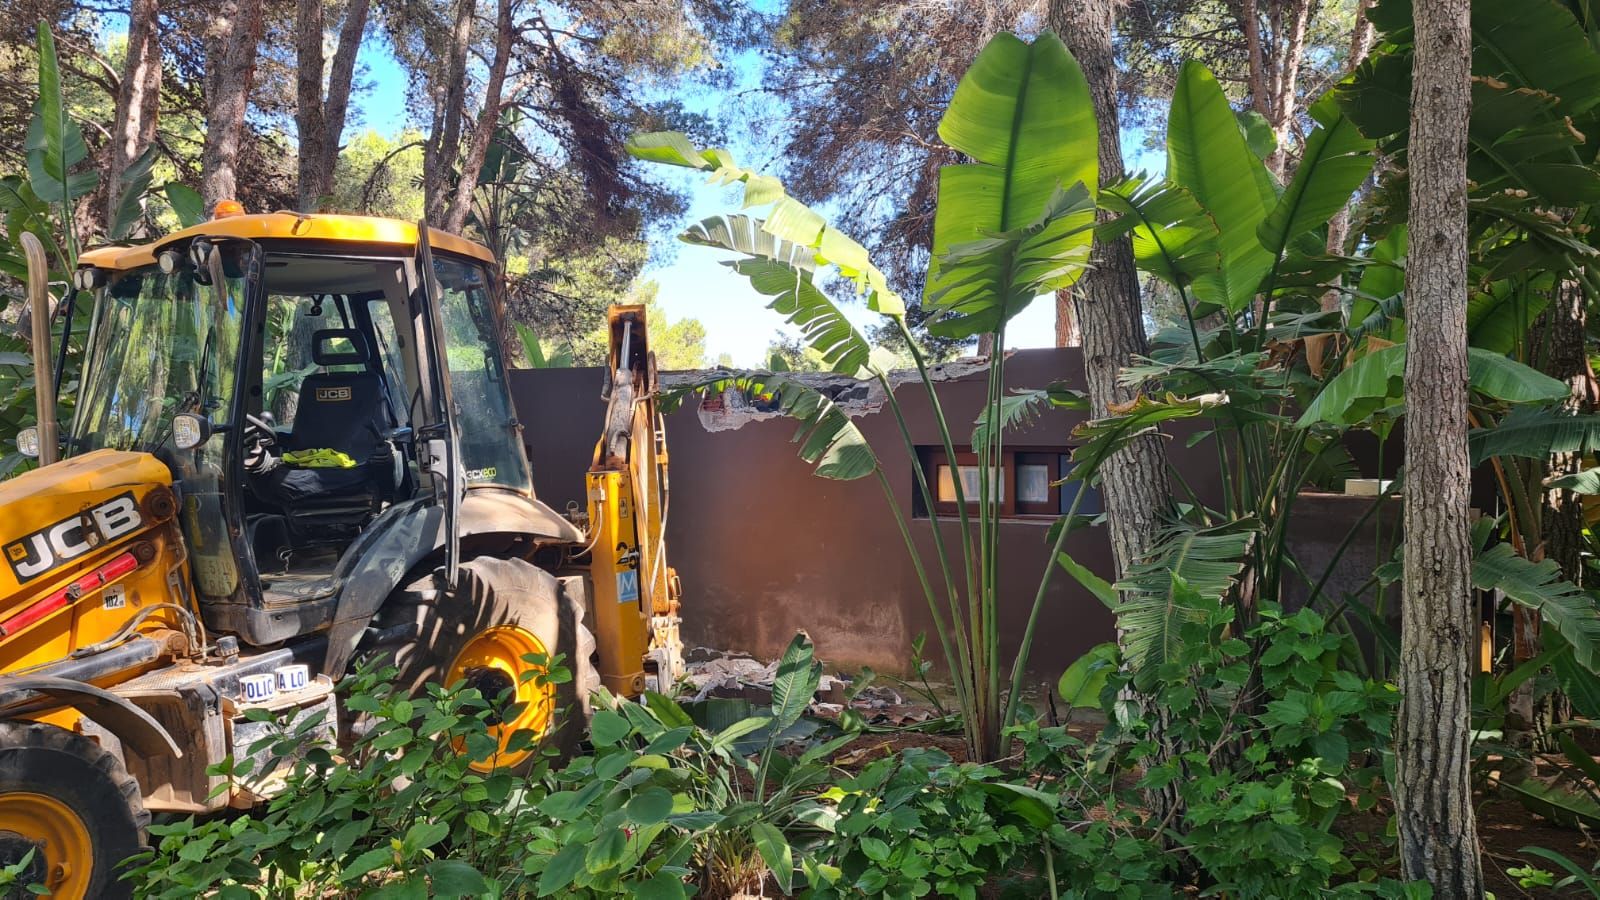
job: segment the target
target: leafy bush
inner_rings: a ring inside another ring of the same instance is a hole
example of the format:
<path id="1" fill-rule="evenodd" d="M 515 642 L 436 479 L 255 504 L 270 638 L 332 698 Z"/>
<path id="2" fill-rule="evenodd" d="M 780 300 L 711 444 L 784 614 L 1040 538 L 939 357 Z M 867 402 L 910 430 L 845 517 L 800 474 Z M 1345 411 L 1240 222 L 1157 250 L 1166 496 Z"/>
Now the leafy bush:
<path id="1" fill-rule="evenodd" d="M 1385 896 L 1419 896 L 1421 888 L 1381 880 L 1372 869 L 1357 869 L 1333 826 L 1342 813 L 1371 806 L 1383 779 L 1397 695 L 1391 687 L 1364 680 L 1336 666 L 1345 639 L 1326 632 L 1324 620 L 1310 609 L 1288 614 L 1272 607 L 1260 609 L 1256 626 L 1238 635 L 1232 606 L 1191 595 L 1185 599 L 1188 611 L 1170 656 L 1154 671 L 1140 676 L 1147 701 L 1142 707 L 1125 698 L 1133 676 L 1122 670 L 1109 674 L 1100 701 L 1110 713 L 1107 728 L 1089 745 L 1058 729 L 1023 726 L 1024 770 L 1052 774 L 1059 789 L 1060 819 L 1069 825 L 1048 832 L 1058 858 L 1051 864 L 1064 889 L 1085 896 L 1169 896 L 1173 882 L 1194 881 L 1210 894 L 1243 897 L 1378 893 Z M 1152 822 L 1141 806 L 1138 790 L 1176 792 L 1169 819 Z M 1150 716 L 1162 716 L 1162 735 L 1186 750 L 1169 757 L 1150 736 Z M 1164 852 L 1156 836 L 1165 836 L 1177 853 Z"/>

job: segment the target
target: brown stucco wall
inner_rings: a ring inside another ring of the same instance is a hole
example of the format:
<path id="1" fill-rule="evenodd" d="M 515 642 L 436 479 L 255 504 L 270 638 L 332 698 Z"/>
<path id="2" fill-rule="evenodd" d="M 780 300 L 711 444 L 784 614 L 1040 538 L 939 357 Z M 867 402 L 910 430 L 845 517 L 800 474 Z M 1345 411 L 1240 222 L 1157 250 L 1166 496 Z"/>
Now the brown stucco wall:
<path id="1" fill-rule="evenodd" d="M 708 431 L 690 403 L 667 418 L 671 485 L 667 552 L 684 585 L 684 628 L 687 642 L 775 657 L 798 629 L 806 629 L 829 664 L 905 671 L 915 635 L 927 632 L 927 657 L 941 660 L 925 599 L 877 479 L 841 482 L 818 478 L 796 455 L 794 422 L 781 418 L 748 422 L 737 429 Z M 514 371 L 513 386 L 539 496 L 558 509 L 582 500 L 583 480 L 601 424 L 601 369 Z M 1042 678 L 1053 678 L 1086 649 L 1113 638 L 1113 620 L 1104 606 L 1061 571 L 1052 580 L 1028 668 Z M 1048 557 L 1047 521 L 1012 520 L 1001 524 L 1001 641 L 1004 654 L 1014 653 Z M 881 408 L 856 420 L 881 459 L 890 484 L 936 584 L 940 582 L 929 519 L 911 518 L 914 477 L 890 410 Z M 1076 349 L 1018 351 L 1005 367 L 1008 388 L 1038 388 L 1055 381 L 1082 382 L 1082 358 Z M 938 393 L 958 446 L 967 441 L 987 388 L 981 372 L 939 384 Z M 1052 409 L 1022 429 L 1008 433 L 1008 448 L 1062 450 L 1081 415 Z M 940 441 L 924 390 L 914 381 L 896 388 L 915 442 L 932 447 Z M 1067 552 L 1107 579 L 1114 575 L 1105 531 L 1095 527 L 1069 537 Z M 1204 494 L 1215 481 L 1215 458 L 1183 453 L 1181 439 L 1171 445 L 1185 476 Z M 955 552 L 957 524 L 941 521 L 946 544 Z"/>

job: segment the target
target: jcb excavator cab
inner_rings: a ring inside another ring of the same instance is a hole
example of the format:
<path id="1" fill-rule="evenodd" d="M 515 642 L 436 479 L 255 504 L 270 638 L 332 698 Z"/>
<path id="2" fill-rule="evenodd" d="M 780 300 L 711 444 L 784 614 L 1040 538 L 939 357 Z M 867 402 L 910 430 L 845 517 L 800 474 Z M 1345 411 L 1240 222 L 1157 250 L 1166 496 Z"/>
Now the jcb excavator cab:
<path id="1" fill-rule="evenodd" d="M 0 485 L 0 540 L 10 571 L 0 571 L 0 864 L 35 850 L 33 876 L 61 897 L 115 895 L 115 863 L 136 850 L 150 811 L 204 813 L 261 799 L 205 771 L 260 736 L 245 713 L 265 707 L 281 723 L 336 706 L 332 686 L 359 652 L 380 654 L 397 667 L 402 688 L 466 681 L 511 707 L 494 730 L 504 749 L 482 767 L 522 765 L 534 751 L 505 749 L 513 732 L 527 729 L 568 750 L 582 737 L 584 707 L 601 669 L 618 694 L 637 694 L 646 655 L 676 666 L 675 581 L 660 559 L 659 518 L 635 522 L 630 509 L 663 507 L 665 452 L 653 413 L 654 376 L 641 308 L 621 308 L 611 316 L 626 349 L 612 353 L 628 414 L 607 416 L 630 434 L 625 455 L 595 461 L 589 519 L 608 523 L 604 548 L 536 498 L 507 381 L 497 272 L 487 250 L 459 237 L 391 220 L 279 213 L 222 217 L 151 244 L 83 253 L 74 284 L 93 293 L 94 307 L 74 416 L 57 448 L 45 403 L 36 437 L 41 468 Z M 560 652 L 576 677 L 559 686 L 523 676 L 539 660 Z M 603 600 L 600 649 L 584 624 L 586 608 Z M 332 740 L 336 713 L 313 735 Z"/>

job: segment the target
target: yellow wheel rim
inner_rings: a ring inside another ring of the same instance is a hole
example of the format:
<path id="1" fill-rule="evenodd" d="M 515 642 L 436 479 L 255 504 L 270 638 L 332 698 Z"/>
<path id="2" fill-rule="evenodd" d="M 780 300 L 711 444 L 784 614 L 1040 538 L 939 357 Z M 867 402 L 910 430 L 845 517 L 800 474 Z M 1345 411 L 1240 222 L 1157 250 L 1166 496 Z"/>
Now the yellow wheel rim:
<path id="1" fill-rule="evenodd" d="M 9 832 L 38 847 L 29 870 L 43 873 L 43 884 L 51 890 L 53 896 L 64 898 L 85 898 L 93 876 L 93 844 L 90 832 L 80 816 L 64 803 L 52 796 L 28 792 L 0 792 L 0 833 Z"/>
<path id="2" fill-rule="evenodd" d="M 534 752 L 534 746 L 507 749 L 513 735 L 526 730 L 537 738 L 543 736 L 554 715 L 555 684 L 540 684 L 534 673 L 542 674 L 546 667 L 528 662 L 525 657 L 547 658 L 548 650 L 538 637 L 518 626 L 504 625 L 488 629 L 472 637 L 452 662 L 447 682 L 451 684 L 465 680 L 470 687 L 476 687 L 497 710 L 487 733 L 499 742 L 498 752 L 487 759 L 471 763 L 473 769 L 485 772 L 501 767 L 515 767 Z"/>

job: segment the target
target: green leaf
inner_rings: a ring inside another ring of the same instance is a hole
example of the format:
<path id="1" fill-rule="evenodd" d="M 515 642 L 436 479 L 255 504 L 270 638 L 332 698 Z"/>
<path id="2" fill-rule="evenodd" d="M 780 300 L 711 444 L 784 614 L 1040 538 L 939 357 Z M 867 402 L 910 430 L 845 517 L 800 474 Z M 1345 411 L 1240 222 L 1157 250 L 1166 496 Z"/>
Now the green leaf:
<path id="1" fill-rule="evenodd" d="M 743 737 L 754 732 L 773 725 L 775 720 L 769 713 L 761 715 L 746 717 L 724 728 L 717 730 L 712 746 L 726 749 L 731 747 Z"/>
<path id="2" fill-rule="evenodd" d="M 809 248 L 777 238 L 763 230 L 763 221 L 745 215 L 726 215 L 702 220 L 679 237 L 683 242 L 739 252 L 751 258 L 723 263 L 747 278 L 758 292 L 772 299 L 768 306 L 800 329 L 809 346 L 818 352 L 829 370 L 859 378 L 869 374 L 872 346 L 838 307 L 814 282 L 815 256 Z"/>
<path id="3" fill-rule="evenodd" d="M 541 897 L 549 896 L 567 888 L 578 874 L 584 871 L 588 844 L 573 842 L 562 847 L 551 860 L 542 874 L 538 883 L 538 892 Z"/>
<path id="4" fill-rule="evenodd" d="M 1063 381 L 1045 389 L 1015 390 L 1002 396 L 999 408 L 999 419 L 1002 432 L 1028 425 L 1045 407 L 1075 403 L 1077 392 L 1069 389 Z M 990 439 L 990 418 L 994 408 L 985 404 L 976 420 L 971 442 L 973 448 L 989 445 Z"/>
<path id="5" fill-rule="evenodd" d="M 762 820 L 751 824 L 750 829 L 752 838 L 761 857 L 771 871 L 779 886 L 785 894 L 791 893 L 793 885 L 794 864 L 791 847 L 782 834 L 775 826 Z"/>
<path id="6" fill-rule="evenodd" d="M 1099 227 L 1096 237 L 1108 241 L 1124 234 L 1130 234 L 1136 266 L 1176 287 L 1188 290 L 1198 281 L 1208 279 L 1216 285 L 1221 276 L 1222 257 L 1219 228 L 1216 221 L 1186 188 L 1140 174 L 1100 191 L 1100 206 L 1119 217 Z"/>
<path id="7" fill-rule="evenodd" d="M 1494 426 L 1469 431 L 1469 446 L 1473 463 L 1477 464 L 1494 457 L 1515 457 L 1544 459 L 1555 453 L 1572 453 L 1589 454 L 1600 450 L 1600 415 L 1572 413 L 1563 409 L 1530 407 L 1515 407 Z"/>
<path id="8" fill-rule="evenodd" d="M 1403 385 L 1406 344 L 1396 344 L 1369 353 L 1347 366 L 1336 376 L 1326 383 L 1296 423 L 1301 428 L 1320 422 L 1344 425 L 1360 424 L 1379 412 L 1397 411 L 1403 400 Z M 1469 348 L 1469 383 L 1472 389 L 1488 397 L 1510 403 L 1550 402 L 1566 397 L 1568 389 L 1565 384 L 1511 359 L 1475 348 Z M 1507 420 L 1519 413 L 1514 410 Z"/>
<path id="9" fill-rule="evenodd" d="M 449 825 L 443 822 L 419 822 L 412 825 L 407 831 L 402 841 L 402 851 L 409 856 L 433 846 L 448 836 L 450 830 Z"/>
<path id="10" fill-rule="evenodd" d="M 990 40 L 961 79 L 939 126 L 940 137 L 951 147 L 975 160 L 941 169 L 926 297 L 939 298 L 935 306 L 947 313 L 941 333 L 959 336 L 993 330 L 1032 301 L 1023 284 L 1053 289 L 1069 285 L 1081 272 L 1092 235 L 1092 194 L 1098 183 L 1097 128 L 1087 84 L 1079 67 L 1058 38 L 1047 30 L 1030 44 L 1004 31 Z M 993 256 L 996 264 L 984 268 L 973 264 L 952 266 L 951 251 L 965 245 Z M 1060 199 L 1080 184 L 1085 203 Z M 992 243 L 1001 234 L 1014 234 L 1012 241 Z M 1024 238 L 1019 229 L 1035 228 Z"/>
<path id="11" fill-rule="evenodd" d="M 625 806 L 625 811 L 629 821 L 636 825 L 643 826 L 654 825 L 665 821 L 672 812 L 674 803 L 672 794 L 662 787 L 650 787 L 634 795 Z"/>
<path id="12" fill-rule="evenodd" d="M 1592 673 L 1600 675 L 1600 609 L 1591 596 L 1578 587 L 1562 579 L 1559 565 L 1551 558 L 1535 563 L 1517 555 L 1509 544 L 1498 544 L 1479 554 L 1473 561 L 1471 572 L 1474 587 L 1480 590 L 1499 590 L 1511 601 L 1538 612 L 1545 623 L 1556 631 L 1572 648 L 1574 660 Z"/>
<path id="13" fill-rule="evenodd" d="M 1057 556 L 1057 563 L 1086 589 L 1110 609 L 1114 610 L 1120 601 L 1118 594 L 1109 582 L 1078 562 L 1068 554 L 1063 552 Z"/>
<path id="14" fill-rule="evenodd" d="M 687 895 L 682 878 L 667 872 L 661 872 L 647 881 L 627 884 L 626 886 L 631 892 L 633 900 L 686 900 Z"/>
<path id="15" fill-rule="evenodd" d="M 170 181 L 163 188 L 164 195 L 183 228 L 189 228 L 202 224 L 206 219 L 203 199 L 197 191 L 185 185 Z"/>
<path id="16" fill-rule="evenodd" d="M 1256 157 L 1264 162 L 1277 148 L 1277 137 L 1267 119 L 1254 109 L 1243 109 L 1235 113 L 1250 150 Z"/>
<path id="17" fill-rule="evenodd" d="M 596 745 L 611 746 L 619 743 L 630 734 L 632 730 L 626 719 L 611 710 L 601 709 L 594 714 L 591 721 L 591 738 Z"/>
<path id="18" fill-rule="evenodd" d="M 1057 689 L 1062 699 L 1072 707 L 1087 709 L 1100 709 L 1100 695 L 1105 686 L 1110 674 L 1116 670 L 1119 656 L 1116 643 L 1107 642 L 1092 648 L 1072 663 L 1063 673 L 1058 682 Z"/>
<path id="19" fill-rule="evenodd" d="M 664 131 L 636 134 L 628 139 L 624 147 L 630 155 L 643 160 L 702 170 L 713 167 L 716 158 L 707 158 L 707 154 L 697 149 L 687 136 L 680 132 Z"/>
<path id="20" fill-rule="evenodd" d="M 369 850 L 361 854 L 340 872 L 340 881 L 347 883 L 357 880 L 369 873 L 384 867 L 393 865 L 394 859 L 394 852 L 387 847 Z"/>
<path id="21" fill-rule="evenodd" d="M 1530 811 L 1566 827 L 1600 828 L 1600 805 L 1588 794 L 1534 780 L 1530 779 L 1516 783 L 1501 781 L 1500 788 L 1508 791 Z"/>
<path id="22" fill-rule="evenodd" d="M 815 661 L 812 645 L 804 633 L 797 633 L 781 657 L 774 681 L 772 695 L 772 712 L 779 730 L 785 729 L 796 722 L 807 710 L 819 685 L 822 674 L 822 665 Z"/>
<path id="23" fill-rule="evenodd" d="M 530 327 L 522 323 L 514 323 L 514 328 L 524 349 L 530 368 L 541 369 L 548 367 L 540 340 Z"/>
<path id="24" fill-rule="evenodd" d="M 80 128 L 69 116 L 63 94 L 55 43 L 49 27 L 43 20 L 37 25 L 38 75 L 38 94 L 24 144 L 32 190 L 45 203 L 67 203 L 92 191 L 99 179 L 94 170 L 71 175 L 70 170 L 87 158 L 88 152 Z"/>
<path id="25" fill-rule="evenodd" d="M 584 862 L 586 870 L 592 874 L 598 874 L 616 866 L 626 856 L 628 849 L 628 837 L 620 825 L 604 829 L 588 847 Z"/>
<path id="26" fill-rule="evenodd" d="M 1115 452 L 1162 422 L 1205 415 L 1228 404 L 1227 395 L 1206 395 L 1184 398 L 1169 393 L 1164 396 L 1141 394 L 1126 408 L 1111 416 L 1082 423 L 1073 430 L 1072 437 L 1079 442 L 1072 454 L 1075 476 L 1096 484 L 1101 477 L 1103 463 Z"/>
<path id="27" fill-rule="evenodd" d="M 1600 468 L 1595 468 L 1552 478 L 1545 482 L 1545 487 L 1551 489 L 1566 489 L 1578 494 L 1589 495 L 1600 494 Z"/>
<path id="28" fill-rule="evenodd" d="M 488 886 L 482 875 L 470 864 L 457 860 L 444 859 L 431 862 L 425 867 L 430 883 L 431 896 L 452 898 L 484 896 L 488 891 Z"/>
<path id="29" fill-rule="evenodd" d="M 110 221 L 106 227 L 109 240 L 118 241 L 125 239 L 143 212 L 142 200 L 149 189 L 152 178 L 152 170 L 157 154 L 158 146 L 152 143 L 139 158 L 133 161 L 123 172 L 118 184 L 112 186 L 117 198 Z"/>
<path id="30" fill-rule="evenodd" d="M 1333 98 L 1326 97 L 1313 105 L 1308 113 L 1319 124 L 1307 139 L 1302 158 L 1290 183 L 1257 229 L 1257 236 L 1261 244 L 1275 259 L 1281 257 L 1294 239 L 1324 224 L 1349 202 L 1351 196 L 1370 174 L 1375 163 L 1374 142 L 1362 136 L 1353 123 L 1341 114 Z"/>
<path id="31" fill-rule="evenodd" d="M 1138 676 L 1146 677 L 1178 652 L 1183 624 L 1203 621 L 1208 608 L 1217 604 L 1230 591 L 1244 567 L 1245 555 L 1261 528 L 1253 517 L 1204 528 L 1181 522 L 1167 528 L 1146 560 L 1128 570 L 1127 577 L 1114 587 L 1128 596 L 1117 608 L 1118 629 L 1122 632 L 1125 660 Z"/>
<path id="32" fill-rule="evenodd" d="M 1278 199 L 1262 161 L 1250 150 L 1222 90 L 1212 73 L 1198 62 L 1187 61 L 1181 69 L 1173 97 L 1168 126 L 1168 178 L 1188 190 L 1211 215 L 1219 228 L 1218 242 L 1222 253 L 1221 278 L 1198 281 L 1194 289 L 1198 297 L 1235 312 L 1243 309 L 1254 296 L 1274 258 L 1257 237 L 1258 228 Z"/>

